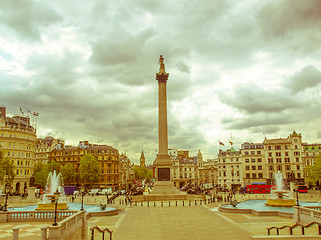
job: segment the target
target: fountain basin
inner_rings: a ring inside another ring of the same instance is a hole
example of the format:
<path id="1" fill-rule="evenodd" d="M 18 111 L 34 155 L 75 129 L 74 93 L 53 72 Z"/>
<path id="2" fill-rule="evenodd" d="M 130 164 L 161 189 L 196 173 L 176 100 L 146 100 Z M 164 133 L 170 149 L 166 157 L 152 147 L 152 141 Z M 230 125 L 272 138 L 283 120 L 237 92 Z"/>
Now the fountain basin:
<path id="1" fill-rule="evenodd" d="M 278 199 L 269 198 L 265 204 L 268 206 L 277 207 L 291 207 L 295 205 L 296 205 L 296 203 L 295 199 L 289 198 L 291 199 L 284 199 L 276 198 Z"/>
<path id="2" fill-rule="evenodd" d="M 55 203 L 38 203 L 38 207 L 34 210 L 55 210 Z M 58 202 L 57 205 L 57 210 L 67 210 L 69 208 L 67 202 Z"/>

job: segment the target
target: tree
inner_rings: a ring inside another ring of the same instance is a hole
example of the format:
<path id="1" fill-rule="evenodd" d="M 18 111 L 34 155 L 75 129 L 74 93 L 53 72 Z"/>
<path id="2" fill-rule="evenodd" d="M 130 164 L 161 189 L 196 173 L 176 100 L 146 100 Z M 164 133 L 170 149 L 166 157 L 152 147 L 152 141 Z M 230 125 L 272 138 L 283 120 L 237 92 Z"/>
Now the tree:
<path id="1" fill-rule="evenodd" d="M 79 166 L 80 172 L 80 178 L 84 184 L 85 183 L 90 184 L 90 186 L 94 183 L 99 181 L 100 176 L 99 171 L 99 164 L 95 157 L 94 156 L 90 154 L 86 154 L 80 161 L 80 168 Z"/>
<path id="2" fill-rule="evenodd" d="M 61 172 L 64 182 L 65 186 L 67 182 L 69 185 L 71 182 L 75 182 L 76 173 L 75 172 L 73 164 L 69 163 L 67 163 L 67 164 L 61 167 Z"/>
<path id="3" fill-rule="evenodd" d="M 148 171 L 145 176 L 146 179 L 151 180 L 153 177 L 153 170 L 148 170 Z"/>
<path id="4" fill-rule="evenodd" d="M 13 162 L 8 157 L 4 157 L 4 152 L 2 151 L 0 151 L 0 183 L 3 183 L 4 181 L 13 182 L 14 178 L 15 178 L 15 174 L 14 169 L 15 168 Z"/>
<path id="5" fill-rule="evenodd" d="M 306 166 L 306 172 L 307 176 L 306 179 L 308 183 L 316 184 L 317 182 L 320 183 L 321 183 L 321 153 L 320 156 L 319 154 L 315 160 L 315 164 L 314 165 L 310 165 Z"/>
<path id="6" fill-rule="evenodd" d="M 141 179 L 145 178 L 146 174 L 149 171 L 145 168 L 147 167 L 141 166 L 143 167 L 137 166 L 135 166 L 134 169 L 135 178 L 137 179 Z"/>
<path id="7" fill-rule="evenodd" d="M 48 176 L 50 172 L 56 171 L 58 175 L 60 169 L 60 165 L 59 163 L 55 161 L 51 161 L 51 162 L 44 164 L 40 163 L 36 163 L 34 169 L 34 171 L 35 183 L 39 185 L 44 189 L 46 187 L 47 181 Z"/>

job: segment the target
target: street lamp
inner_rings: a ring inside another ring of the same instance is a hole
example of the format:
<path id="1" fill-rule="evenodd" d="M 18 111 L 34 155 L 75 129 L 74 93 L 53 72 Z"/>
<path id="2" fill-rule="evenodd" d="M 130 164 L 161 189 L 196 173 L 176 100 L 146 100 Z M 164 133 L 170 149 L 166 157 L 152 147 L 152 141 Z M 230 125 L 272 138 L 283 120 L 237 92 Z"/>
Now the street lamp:
<path id="1" fill-rule="evenodd" d="M 5 186 L 5 193 L 6 197 L 5 201 L 4 210 L 2 211 L 8 211 L 7 207 L 8 197 L 9 194 L 11 190 L 11 184 L 9 183 L 8 182 Z"/>
<path id="2" fill-rule="evenodd" d="M 54 221 L 52 225 L 52 226 L 56 226 L 58 225 L 57 220 L 57 206 L 60 193 L 58 190 L 58 187 L 55 193 L 54 191 L 55 206 L 55 210 Z"/>
<path id="3" fill-rule="evenodd" d="M 296 206 L 300 206 L 299 202 L 299 198 L 298 193 L 299 193 L 298 189 L 295 190 L 296 194 L 296 199 L 297 203 Z"/>
<path id="4" fill-rule="evenodd" d="M 80 188 L 80 192 L 82 197 L 81 207 L 80 211 L 83 211 L 84 210 L 83 205 L 83 200 L 85 189 L 86 188 L 82 185 Z"/>

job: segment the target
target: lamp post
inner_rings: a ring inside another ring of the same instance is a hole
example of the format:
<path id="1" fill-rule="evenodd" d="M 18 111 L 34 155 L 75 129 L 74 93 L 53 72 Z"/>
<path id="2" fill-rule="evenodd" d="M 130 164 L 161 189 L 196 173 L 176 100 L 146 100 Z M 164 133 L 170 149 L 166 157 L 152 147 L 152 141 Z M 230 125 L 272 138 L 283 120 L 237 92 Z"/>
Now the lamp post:
<path id="1" fill-rule="evenodd" d="M 54 221 L 52 225 L 52 226 L 56 226 L 58 225 L 57 220 L 57 207 L 58 199 L 60 194 L 58 190 L 58 187 L 55 193 L 54 191 L 55 204 L 55 208 Z"/>
<path id="2" fill-rule="evenodd" d="M 85 187 L 82 185 L 80 188 L 80 190 L 82 198 L 81 207 L 80 211 L 83 211 L 84 210 L 83 205 L 83 196 L 84 198 Z"/>
<path id="3" fill-rule="evenodd" d="M 4 210 L 2 211 L 8 211 L 7 207 L 8 197 L 9 194 L 11 189 L 11 184 L 9 183 L 8 182 L 5 186 L 5 193 L 6 197 L 5 201 Z"/>
<path id="4" fill-rule="evenodd" d="M 296 206 L 300 206 L 299 202 L 299 198 L 298 193 L 299 193 L 298 189 L 295 190 L 296 194 L 296 199 L 297 203 Z"/>

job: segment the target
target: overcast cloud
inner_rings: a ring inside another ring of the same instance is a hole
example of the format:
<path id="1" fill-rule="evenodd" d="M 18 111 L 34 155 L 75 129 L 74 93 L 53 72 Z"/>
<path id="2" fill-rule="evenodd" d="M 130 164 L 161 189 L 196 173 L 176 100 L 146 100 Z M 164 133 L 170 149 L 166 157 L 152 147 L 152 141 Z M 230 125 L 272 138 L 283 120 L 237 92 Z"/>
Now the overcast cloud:
<path id="1" fill-rule="evenodd" d="M 80 140 L 88 140 L 92 143 L 108 144 L 127 154 L 132 161 L 137 163 L 143 149 L 149 164 L 155 159 L 155 151 L 158 147 L 157 110 L 158 92 L 155 74 L 159 70 L 158 59 L 160 54 L 164 55 L 166 71 L 170 74 L 167 86 L 168 105 L 169 147 L 188 150 L 194 155 L 201 149 L 204 159 L 215 158 L 218 151 L 218 140 L 227 143 L 232 139 L 237 149 L 244 141 L 262 142 L 265 138 L 287 137 L 294 129 L 303 134 L 303 140 L 310 143 L 321 142 L 320 122 L 321 118 L 321 1 L 316 0 L 236 1 L 229 0 L 181 1 L 151 1 L 147 0 L 129 1 L 107 1 L 103 0 L 80 2 L 75 0 L 65 1 L 49 1 L 31 0 L 17 1 L 3 0 L 0 6 L 0 104 L 6 106 L 8 115 L 19 114 L 20 106 L 26 111 L 39 112 L 37 131 L 39 137 L 51 136 L 66 140 L 67 144 L 77 145 Z"/>

